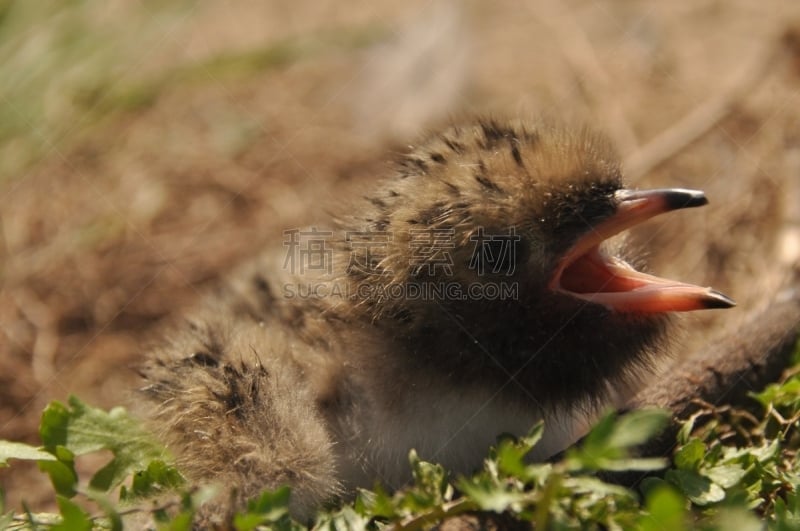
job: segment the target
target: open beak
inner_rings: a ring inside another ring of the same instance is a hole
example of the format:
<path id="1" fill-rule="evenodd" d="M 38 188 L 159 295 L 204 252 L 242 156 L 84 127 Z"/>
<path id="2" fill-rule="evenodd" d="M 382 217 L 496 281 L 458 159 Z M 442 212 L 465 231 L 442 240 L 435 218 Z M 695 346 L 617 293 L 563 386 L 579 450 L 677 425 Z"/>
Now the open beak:
<path id="1" fill-rule="evenodd" d="M 712 289 L 661 278 L 636 271 L 621 259 L 605 255 L 600 248 L 602 242 L 623 231 L 657 215 L 678 209 L 702 206 L 708 203 L 703 192 L 683 189 L 661 189 L 642 191 L 623 190 L 616 191 L 617 210 L 611 217 L 596 225 L 576 242 L 563 256 L 549 284 L 550 289 L 605 306 L 614 311 L 632 313 L 656 313 L 733 307 L 735 303 L 732 299 Z"/>

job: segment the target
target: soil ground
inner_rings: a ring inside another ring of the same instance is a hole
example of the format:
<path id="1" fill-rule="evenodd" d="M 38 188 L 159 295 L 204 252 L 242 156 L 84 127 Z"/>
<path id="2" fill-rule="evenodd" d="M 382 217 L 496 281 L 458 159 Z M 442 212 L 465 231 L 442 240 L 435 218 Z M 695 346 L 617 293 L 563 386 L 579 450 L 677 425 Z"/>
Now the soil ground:
<path id="1" fill-rule="evenodd" d="M 740 305 L 730 312 L 688 316 L 685 350 L 699 344 L 769 299 L 787 266 L 798 262 L 800 209 L 800 3 L 774 0 L 591 1 L 323 1 L 211 3 L 173 0 L 158 7 L 149 3 L 78 2 L 45 9 L 23 1 L 0 3 L 0 97 L 0 406 L 0 438 L 35 442 L 40 411 L 49 401 L 73 394 L 103 408 L 127 402 L 138 381 L 133 369 L 162 323 L 188 309 L 219 277 L 268 246 L 281 246 L 282 231 L 323 220 L 339 201 L 390 171 L 390 161 L 422 131 L 471 113 L 559 116 L 608 132 L 629 164 L 631 180 L 639 184 L 705 189 L 712 205 L 651 224 L 635 235 L 649 250 L 652 267 L 658 274 L 714 287 L 735 297 Z M 37 470 L 17 463 L 0 471 L 0 484 L 13 508 L 24 498 L 36 510 L 52 503 Z M 665 133 L 675 135 L 662 162 L 650 168 L 652 142 Z M 700 128 L 681 129 L 681 120 L 694 113 Z"/>

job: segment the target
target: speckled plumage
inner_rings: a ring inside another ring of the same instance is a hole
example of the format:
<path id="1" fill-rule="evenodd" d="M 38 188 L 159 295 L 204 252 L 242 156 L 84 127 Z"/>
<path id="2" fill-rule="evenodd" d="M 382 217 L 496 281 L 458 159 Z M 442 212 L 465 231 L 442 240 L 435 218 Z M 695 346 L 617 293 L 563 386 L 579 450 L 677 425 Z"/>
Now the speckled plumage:
<path id="1" fill-rule="evenodd" d="M 407 479 L 407 451 L 414 446 L 423 458 L 440 461 L 454 471 L 466 473 L 480 466 L 485 450 L 501 432 L 524 433 L 537 419 L 546 418 L 548 437 L 539 448 L 540 458 L 559 450 L 574 436 L 572 425 L 582 410 L 603 402 L 611 386 L 618 390 L 635 383 L 652 357 L 661 352 L 670 318 L 662 313 L 644 315 L 614 311 L 549 289 L 547 284 L 562 255 L 582 236 L 616 212 L 615 192 L 623 187 L 620 165 L 608 141 L 590 131 L 537 122 L 483 120 L 429 136 L 400 160 L 395 171 L 343 211 L 331 240 L 335 274 L 294 276 L 281 267 L 282 253 L 268 253 L 236 273 L 185 325 L 175 327 L 143 368 L 151 423 L 173 450 L 191 479 L 235 487 L 237 504 L 267 488 L 291 484 L 295 515 L 308 516 L 323 501 L 350 493 L 357 486 L 371 487 L 376 480 L 397 488 Z M 519 284 L 516 298 L 503 300 L 446 298 L 428 301 L 376 296 L 301 298 L 285 290 L 294 282 L 311 282 L 354 294 L 360 285 L 385 288 L 443 281 L 466 285 L 507 281 Z M 514 229 L 520 244 L 514 261 L 482 275 L 469 266 L 479 229 L 498 235 Z M 447 230 L 451 264 L 446 272 L 410 258 L 412 230 Z M 342 236 L 347 230 L 391 234 L 367 270 L 347 267 L 353 244 Z M 607 252 L 636 261 L 620 241 L 606 244 Z"/>

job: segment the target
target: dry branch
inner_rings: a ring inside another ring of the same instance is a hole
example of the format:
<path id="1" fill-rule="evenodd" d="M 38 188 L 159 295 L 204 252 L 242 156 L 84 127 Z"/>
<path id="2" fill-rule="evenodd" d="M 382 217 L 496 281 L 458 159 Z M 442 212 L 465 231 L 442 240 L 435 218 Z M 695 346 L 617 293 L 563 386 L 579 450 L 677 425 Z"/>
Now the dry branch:
<path id="1" fill-rule="evenodd" d="M 652 456 L 670 455 L 674 447 L 680 419 L 685 419 L 700 408 L 700 400 L 713 404 L 756 405 L 747 393 L 759 390 L 778 379 L 787 366 L 800 336 L 800 279 L 796 279 L 792 286 L 778 293 L 768 307 L 749 316 L 744 324 L 710 342 L 707 348 L 700 349 L 691 356 L 680 361 L 669 373 L 670 378 L 662 378 L 635 396 L 627 405 L 631 409 L 654 406 L 669 410 L 673 416 L 673 422 L 661 436 L 647 444 L 642 450 L 643 455 Z"/>

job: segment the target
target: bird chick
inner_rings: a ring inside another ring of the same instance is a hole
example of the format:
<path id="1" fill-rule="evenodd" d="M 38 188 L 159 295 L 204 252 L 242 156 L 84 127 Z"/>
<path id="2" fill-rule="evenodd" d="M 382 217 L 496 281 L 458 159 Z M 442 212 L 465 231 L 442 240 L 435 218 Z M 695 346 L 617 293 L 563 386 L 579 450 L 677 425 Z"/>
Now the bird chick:
<path id="1" fill-rule="evenodd" d="M 401 487 L 409 476 L 407 457 L 410 448 L 458 473 L 479 469 L 486 450 L 500 433 L 523 434 L 540 418 L 546 421 L 546 438 L 535 450 L 544 459 L 573 441 L 575 420 L 618 390 L 638 385 L 653 358 L 664 353 L 671 312 L 730 307 L 734 302 L 716 291 L 649 275 L 634 268 L 640 259 L 615 235 L 658 214 L 707 203 L 702 192 L 678 189 L 639 191 L 624 188 L 619 162 L 607 139 L 590 131 L 542 123 L 485 119 L 431 136 L 402 158 L 393 172 L 336 220 L 335 230 L 287 231 L 286 253 L 269 253 L 240 271 L 152 353 L 142 372 L 148 383 L 142 390 L 151 406 L 148 416 L 191 480 L 234 487 L 233 503 L 239 503 L 265 489 L 287 484 L 293 488 L 292 509 L 296 517 L 307 518 L 322 503 L 378 481 L 389 487 Z M 321 253 L 317 265 L 300 261 L 314 250 Z"/>

